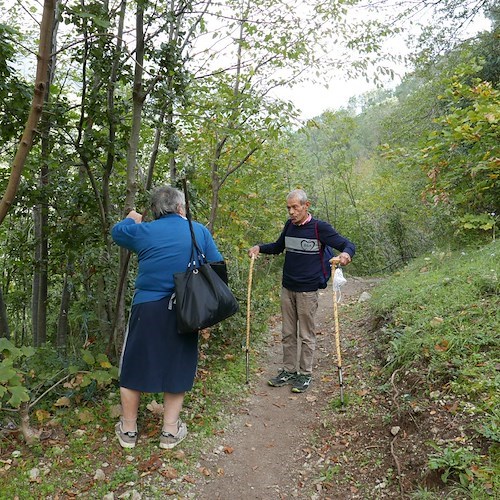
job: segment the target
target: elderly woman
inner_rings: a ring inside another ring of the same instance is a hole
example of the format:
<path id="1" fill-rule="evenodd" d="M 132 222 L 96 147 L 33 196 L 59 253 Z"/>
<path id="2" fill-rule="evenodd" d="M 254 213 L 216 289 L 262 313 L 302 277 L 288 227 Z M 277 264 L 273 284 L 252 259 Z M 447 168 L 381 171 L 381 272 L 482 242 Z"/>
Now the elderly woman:
<path id="1" fill-rule="evenodd" d="M 187 428 L 179 417 L 182 408 L 185 392 L 192 389 L 198 360 L 198 336 L 196 332 L 189 334 L 178 334 L 175 309 L 170 299 L 174 291 L 174 274 L 185 271 L 190 258 L 192 243 L 189 224 L 185 216 L 185 200 L 182 192 L 169 186 L 155 188 L 151 194 L 151 210 L 155 220 L 151 222 L 142 222 L 142 215 L 134 211 L 130 212 L 127 217 L 112 228 L 112 236 L 116 244 L 138 254 L 138 272 L 130 317 L 120 362 L 120 389 L 122 408 L 122 416 L 115 429 L 120 445 L 125 448 L 133 448 L 137 441 L 137 418 L 141 392 L 164 393 L 163 428 L 160 437 L 160 448 L 172 449 L 187 436 Z M 201 224 L 192 222 L 197 242 L 209 263 L 223 260 L 209 231 Z"/>

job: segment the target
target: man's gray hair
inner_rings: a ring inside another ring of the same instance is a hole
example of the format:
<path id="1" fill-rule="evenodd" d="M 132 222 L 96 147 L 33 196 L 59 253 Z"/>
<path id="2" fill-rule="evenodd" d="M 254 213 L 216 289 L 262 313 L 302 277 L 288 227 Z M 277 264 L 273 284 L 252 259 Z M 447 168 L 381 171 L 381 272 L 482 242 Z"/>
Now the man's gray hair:
<path id="1" fill-rule="evenodd" d="M 154 188 L 151 192 L 150 197 L 151 208 L 154 219 L 158 219 L 163 215 L 170 213 L 178 213 L 180 208 L 185 211 L 185 198 L 183 193 L 179 190 L 170 186 L 162 186 Z"/>
<path id="2" fill-rule="evenodd" d="M 306 194 L 304 190 L 300 189 L 295 189 L 290 192 L 287 197 L 287 200 L 294 198 L 298 199 L 301 204 L 305 204 L 308 200 L 307 194 Z"/>

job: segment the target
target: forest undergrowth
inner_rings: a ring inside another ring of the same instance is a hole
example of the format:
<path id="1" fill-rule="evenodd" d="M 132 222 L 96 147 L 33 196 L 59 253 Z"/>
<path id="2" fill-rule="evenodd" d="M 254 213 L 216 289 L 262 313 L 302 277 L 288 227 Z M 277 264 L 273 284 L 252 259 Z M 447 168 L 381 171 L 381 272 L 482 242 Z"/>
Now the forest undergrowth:
<path id="1" fill-rule="evenodd" d="M 339 498 L 331 492 L 344 491 L 344 498 L 376 498 L 404 496 L 410 498 L 494 498 L 500 496 L 499 325 L 498 242 L 483 247 L 454 252 L 434 252 L 416 260 L 375 287 L 368 303 L 351 305 L 343 311 L 346 328 L 352 328 L 352 338 L 346 337 L 345 349 L 353 353 L 366 346 L 348 372 L 353 389 L 347 390 L 346 412 L 339 412 L 338 392 L 330 387 L 336 376 L 333 369 L 319 380 L 308 398 L 313 401 L 315 418 L 311 440 L 301 451 L 318 459 L 294 486 L 300 498 Z M 120 410 L 118 388 L 108 386 L 100 389 L 95 379 L 84 394 L 61 387 L 68 401 L 62 405 L 60 392 L 48 398 L 31 414 L 31 425 L 37 429 L 39 439 L 28 446 L 14 418 L 3 411 L 0 447 L 0 498 L 49 498 L 182 498 L 206 479 L 214 479 L 224 471 L 200 466 L 200 457 L 232 417 L 227 411 L 244 404 L 250 389 L 243 384 L 246 367 L 241 345 L 223 343 L 229 332 L 222 332 L 217 341 L 205 333 L 200 341 L 200 375 L 186 403 L 185 417 L 191 432 L 185 445 L 171 452 L 160 452 L 156 442 L 161 415 L 158 394 L 144 398 L 141 408 L 141 435 L 138 448 L 125 452 L 114 442 L 113 427 Z M 258 338 L 253 339 L 251 367 L 253 374 L 262 369 L 258 351 L 263 348 L 265 324 L 259 322 Z M 232 451 L 228 446 L 221 454 L 230 455 Z M 240 326 L 239 339 L 243 339 L 244 328 Z M 373 484 L 376 470 L 381 474 Z"/>

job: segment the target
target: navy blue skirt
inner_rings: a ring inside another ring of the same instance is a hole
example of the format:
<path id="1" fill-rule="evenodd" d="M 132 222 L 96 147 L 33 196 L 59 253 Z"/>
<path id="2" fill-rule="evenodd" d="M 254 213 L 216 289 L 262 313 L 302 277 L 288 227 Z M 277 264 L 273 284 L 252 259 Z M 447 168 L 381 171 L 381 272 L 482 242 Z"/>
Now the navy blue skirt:
<path id="1" fill-rule="evenodd" d="M 180 393 L 192 389 L 196 372 L 198 356 L 198 336 L 197 332 L 190 334 L 179 334 L 177 328 L 175 306 L 169 311 L 169 296 L 161 300 L 133 305 L 125 339 L 120 364 L 120 386 L 126 388 L 143 392 L 155 393 L 159 392 Z"/>

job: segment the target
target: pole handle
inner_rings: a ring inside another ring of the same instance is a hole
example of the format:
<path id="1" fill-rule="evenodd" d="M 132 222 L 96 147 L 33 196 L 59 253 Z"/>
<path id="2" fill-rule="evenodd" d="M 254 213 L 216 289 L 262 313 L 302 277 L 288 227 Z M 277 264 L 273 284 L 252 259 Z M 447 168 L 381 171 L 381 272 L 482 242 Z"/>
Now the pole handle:
<path id="1" fill-rule="evenodd" d="M 332 266 L 336 266 L 340 265 L 340 258 L 337 256 L 333 257 L 329 260 L 329 261 Z"/>

